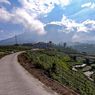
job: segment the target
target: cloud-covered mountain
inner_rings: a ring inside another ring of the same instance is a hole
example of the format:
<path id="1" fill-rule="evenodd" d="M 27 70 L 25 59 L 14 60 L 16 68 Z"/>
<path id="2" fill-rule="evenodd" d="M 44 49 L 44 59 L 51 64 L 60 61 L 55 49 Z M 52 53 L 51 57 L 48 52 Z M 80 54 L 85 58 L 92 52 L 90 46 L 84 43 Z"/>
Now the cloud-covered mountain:
<path id="1" fill-rule="evenodd" d="M 64 42 L 68 41 L 69 42 L 71 38 L 68 37 L 71 36 L 73 36 L 71 32 L 70 33 L 68 36 L 68 34 L 64 32 L 60 32 L 60 33 L 55 31 L 51 31 L 46 34 L 48 35 L 45 35 L 41 36 L 34 33 L 29 32 L 25 32 L 21 34 L 16 36 L 16 37 L 15 39 L 15 35 L 14 37 L 3 40 L 0 41 L 0 45 L 6 45 L 11 44 L 9 45 L 16 44 L 16 40 L 17 40 L 18 45 L 19 44 L 28 43 L 39 42 L 41 41 L 44 42 L 42 41 L 46 42 L 53 41 L 55 43 Z M 56 37 L 52 37 L 55 35 L 58 35 Z"/>
<path id="2" fill-rule="evenodd" d="M 14 37 L 16 35 L 21 35 L 17 37 L 22 41 L 20 42 L 42 41 L 47 41 L 51 40 L 57 43 L 58 42 L 67 41 L 76 42 L 80 42 L 95 41 L 95 14 L 94 16 L 95 10 L 95 0 L 0 0 L 0 40 L 3 40 Z"/>

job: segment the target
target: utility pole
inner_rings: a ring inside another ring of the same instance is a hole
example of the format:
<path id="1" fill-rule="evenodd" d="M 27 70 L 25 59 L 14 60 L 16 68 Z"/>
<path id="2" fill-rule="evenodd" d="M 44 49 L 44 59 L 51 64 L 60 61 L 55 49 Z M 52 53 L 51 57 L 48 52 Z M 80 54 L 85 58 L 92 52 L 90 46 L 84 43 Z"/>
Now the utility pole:
<path id="1" fill-rule="evenodd" d="M 18 45 L 17 36 L 15 34 L 15 45 Z"/>

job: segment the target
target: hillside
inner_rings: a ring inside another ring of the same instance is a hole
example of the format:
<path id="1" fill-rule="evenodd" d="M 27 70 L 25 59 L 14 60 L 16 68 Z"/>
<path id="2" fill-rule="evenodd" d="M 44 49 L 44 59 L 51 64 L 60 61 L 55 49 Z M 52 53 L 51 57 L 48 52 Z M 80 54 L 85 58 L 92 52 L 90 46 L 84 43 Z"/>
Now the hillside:
<path id="1" fill-rule="evenodd" d="M 37 71 L 42 70 L 46 76 L 47 75 L 50 78 L 55 80 L 62 84 L 63 84 L 68 87 L 72 89 L 81 95 L 95 95 L 95 86 L 94 82 L 91 81 L 84 75 L 82 70 L 77 71 L 77 72 L 73 70 L 72 69 L 73 65 L 78 64 L 83 64 L 84 60 L 85 59 L 81 58 L 77 60 L 76 59 L 75 57 L 71 56 L 70 56 L 67 54 L 61 51 L 61 52 L 54 50 L 50 50 L 45 49 L 45 50 L 30 51 L 26 52 L 23 56 L 25 56 L 24 60 L 25 59 L 26 59 L 30 62 L 22 63 L 22 65 L 28 70 L 30 69 L 26 67 L 31 67 L 30 70 L 33 68 L 36 68 Z"/>

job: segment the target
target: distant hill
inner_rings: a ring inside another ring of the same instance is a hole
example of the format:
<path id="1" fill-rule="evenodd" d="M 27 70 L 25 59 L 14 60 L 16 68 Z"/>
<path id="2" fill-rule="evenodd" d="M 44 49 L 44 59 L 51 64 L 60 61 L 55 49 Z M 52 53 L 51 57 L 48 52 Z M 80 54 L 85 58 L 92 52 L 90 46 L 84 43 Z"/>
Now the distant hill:
<path id="1" fill-rule="evenodd" d="M 34 40 L 35 38 L 31 35 L 33 34 L 29 33 L 26 32 L 22 34 L 16 36 L 17 42 L 19 44 L 27 43 L 31 43 L 35 41 Z M 10 38 L 3 40 L 0 41 L 0 45 L 11 45 L 16 44 L 16 42 L 15 37 L 11 37 L 13 38 Z"/>
<path id="2" fill-rule="evenodd" d="M 30 32 L 24 32 L 24 33 L 17 36 L 17 42 L 21 44 L 26 43 L 39 42 L 47 42 L 51 41 L 55 43 L 64 42 L 66 42 L 72 39 L 68 39 L 70 38 L 69 35 L 72 36 L 74 35 L 71 33 L 68 35 L 68 33 L 62 32 L 58 33 L 60 32 L 50 31 L 48 31 L 46 35 L 37 35 L 36 33 Z M 0 41 L 0 45 L 9 45 L 17 43 L 15 41 L 15 37 L 10 38 L 5 40 Z M 48 28 L 50 28 L 49 26 Z"/>
<path id="3" fill-rule="evenodd" d="M 0 45 L 11 45 L 15 44 L 15 38 L 13 37 L 14 38 L 10 38 L 3 40 L 0 41 Z"/>
<path id="4" fill-rule="evenodd" d="M 58 32 L 53 31 L 49 31 L 46 35 L 42 36 L 44 35 L 40 35 L 40 36 L 35 33 L 29 32 L 25 32 L 22 34 L 16 36 L 17 40 L 17 43 L 20 44 L 27 43 L 42 42 L 46 42 L 46 43 L 50 41 L 52 41 L 54 43 L 58 43 L 63 42 L 61 43 L 67 42 L 67 46 L 71 46 L 75 49 L 76 49 L 81 52 L 94 53 L 95 55 L 95 43 L 94 45 L 95 42 L 93 41 L 88 41 L 84 43 L 89 43 L 87 44 L 86 44 L 78 42 L 71 42 L 68 40 L 65 39 L 69 37 L 68 34 L 69 33 L 61 32 L 60 31 L 60 36 Z M 13 38 L 10 38 L 0 41 L 0 45 L 11 45 L 16 44 L 15 37 L 11 37 Z M 54 35 L 59 35 L 56 37 L 51 37 Z M 70 35 L 72 36 L 72 32 Z M 49 25 L 48 28 L 50 28 Z"/>

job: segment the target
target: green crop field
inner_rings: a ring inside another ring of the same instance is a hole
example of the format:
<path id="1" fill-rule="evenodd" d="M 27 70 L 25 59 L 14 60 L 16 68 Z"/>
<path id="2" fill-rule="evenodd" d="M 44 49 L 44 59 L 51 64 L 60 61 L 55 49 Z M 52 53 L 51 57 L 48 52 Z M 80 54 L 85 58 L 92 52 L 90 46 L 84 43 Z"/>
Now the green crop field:
<path id="1" fill-rule="evenodd" d="M 26 53 L 26 57 L 32 62 L 31 64 L 33 63 L 37 68 L 42 69 L 43 69 L 46 75 L 51 78 L 55 80 L 56 80 L 62 84 L 63 84 L 69 87 L 70 88 L 71 88 L 77 92 L 81 95 L 95 95 L 95 86 L 94 82 L 90 81 L 83 73 L 81 70 L 77 72 L 76 72 L 72 70 L 72 66 L 74 63 L 79 64 L 81 63 L 81 60 L 77 61 L 73 60 L 70 56 L 62 52 L 61 52 L 54 50 L 39 50 L 37 51 L 29 51 Z"/>

